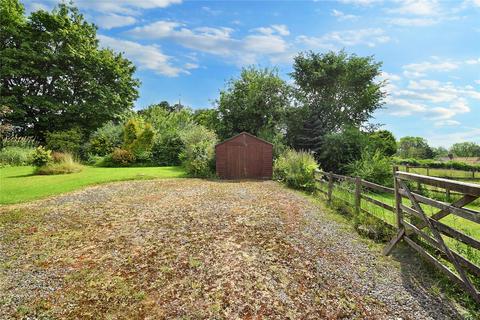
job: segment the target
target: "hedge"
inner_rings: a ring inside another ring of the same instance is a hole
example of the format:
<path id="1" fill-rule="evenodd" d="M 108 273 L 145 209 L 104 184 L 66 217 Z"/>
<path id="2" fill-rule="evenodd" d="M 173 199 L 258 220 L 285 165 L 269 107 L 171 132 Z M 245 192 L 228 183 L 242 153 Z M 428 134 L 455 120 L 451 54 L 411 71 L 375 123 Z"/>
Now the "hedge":
<path id="1" fill-rule="evenodd" d="M 480 172 L 480 165 L 473 165 L 461 162 L 455 161 L 451 161 L 443 162 L 430 159 L 421 160 L 417 159 L 410 158 L 406 159 L 397 158 L 393 158 L 393 162 L 398 165 L 404 165 L 429 168 L 447 169 L 451 169 L 467 171 L 471 171 Z"/>

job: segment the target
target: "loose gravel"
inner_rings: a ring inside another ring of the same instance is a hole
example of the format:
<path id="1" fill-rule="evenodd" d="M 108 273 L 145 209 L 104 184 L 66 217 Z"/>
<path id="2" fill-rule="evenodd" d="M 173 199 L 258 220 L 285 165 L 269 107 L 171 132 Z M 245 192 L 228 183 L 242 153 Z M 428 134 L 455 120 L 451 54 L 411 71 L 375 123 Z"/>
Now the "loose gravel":
<path id="1" fill-rule="evenodd" d="M 76 192 L 26 204 L 0 208 L 0 318 L 109 319 L 461 319 L 456 306 L 433 289 L 433 280 L 419 268 L 420 260 L 413 255 L 407 264 L 404 257 L 383 257 L 379 246 L 355 233 L 349 225 L 332 218 L 327 209 L 296 192 L 270 181 L 221 182 L 190 179 L 121 182 L 92 187 Z"/>

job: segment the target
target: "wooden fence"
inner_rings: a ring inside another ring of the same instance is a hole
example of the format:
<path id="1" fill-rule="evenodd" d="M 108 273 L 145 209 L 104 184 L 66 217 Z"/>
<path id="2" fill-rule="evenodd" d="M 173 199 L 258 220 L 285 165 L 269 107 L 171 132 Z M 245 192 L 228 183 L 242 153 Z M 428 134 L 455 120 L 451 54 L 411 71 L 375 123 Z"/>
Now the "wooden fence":
<path id="1" fill-rule="evenodd" d="M 445 243 L 443 236 L 453 239 L 473 250 L 480 250 L 480 241 L 440 221 L 443 218 L 451 214 L 474 222 L 480 229 L 480 212 L 465 207 L 480 197 L 480 185 L 398 171 L 395 166 L 393 174 L 394 178 L 394 188 L 390 188 L 357 178 L 319 171 L 317 181 L 325 188 L 319 187 L 319 191 L 324 194 L 330 203 L 335 198 L 345 201 L 334 194 L 334 188 L 339 188 L 353 195 L 354 203 L 346 202 L 352 206 L 355 214 L 362 212 L 372 215 L 374 214 L 362 208 L 362 201 L 366 201 L 391 212 L 396 222 L 396 235 L 385 248 L 384 254 L 388 255 L 399 241 L 403 240 L 415 250 L 473 297 L 480 304 L 480 294 L 472 280 L 476 279 L 477 284 L 480 277 L 480 267 L 453 249 Z M 451 203 L 440 201 L 426 197 L 412 191 L 411 185 L 423 184 L 452 191 L 462 195 L 459 199 Z M 395 201 L 392 205 L 373 198 L 367 194 L 372 191 L 393 195 Z M 425 212 L 425 206 L 439 210 L 429 217 Z M 347 182 L 351 188 L 343 186 L 341 182 Z M 404 200 L 410 201 L 410 206 L 405 204 Z"/>

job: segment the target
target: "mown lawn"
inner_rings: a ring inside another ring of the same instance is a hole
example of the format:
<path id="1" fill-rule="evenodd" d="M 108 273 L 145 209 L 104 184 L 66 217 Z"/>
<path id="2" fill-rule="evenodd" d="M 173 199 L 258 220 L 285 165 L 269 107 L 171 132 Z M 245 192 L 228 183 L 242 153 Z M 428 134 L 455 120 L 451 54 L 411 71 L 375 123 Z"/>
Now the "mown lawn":
<path id="1" fill-rule="evenodd" d="M 115 181 L 163 178 L 175 178 L 184 177 L 185 173 L 181 167 L 140 167 L 118 168 L 102 168 L 86 166 L 82 172 L 69 174 L 44 176 L 34 175 L 34 167 L 30 166 L 23 166 L 21 167 L 10 167 L 0 168 L 0 204 L 11 204 L 29 201 L 45 197 L 75 190 L 85 186 Z"/>

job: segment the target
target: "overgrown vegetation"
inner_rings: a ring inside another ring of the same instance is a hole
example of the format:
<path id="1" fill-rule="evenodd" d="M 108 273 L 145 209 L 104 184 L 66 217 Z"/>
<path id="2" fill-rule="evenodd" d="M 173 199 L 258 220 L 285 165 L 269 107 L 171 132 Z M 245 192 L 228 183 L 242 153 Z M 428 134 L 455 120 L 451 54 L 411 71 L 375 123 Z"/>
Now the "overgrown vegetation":
<path id="1" fill-rule="evenodd" d="M 56 153 L 52 155 L 52 160 L 44 165 L 37 167 L 34 174 L 43 175 L 50 175 L 65 174 L 76 173 L 82 171 L 83 166 L 75 160 L 73 154 L 65 153 Z"/>
<path id="2" fill-rule="evenodd" d="M 315 175 L 319 167 L 312 154 L 304 151 L 296 151 L 291 149 L 286 151 L 275 160 L 274 167 L 274 178 L 285 183 L 289 186 L 298 189 L 313 191 L 316 185 L 315 179 Z"/>

